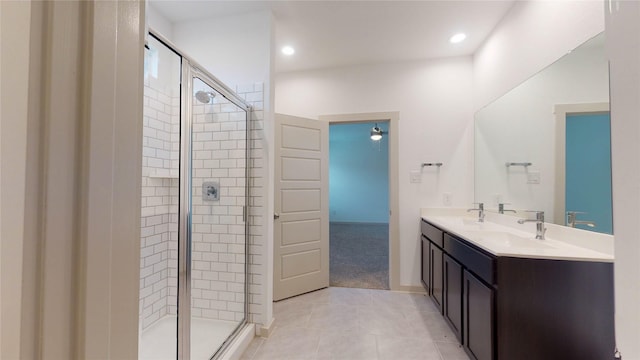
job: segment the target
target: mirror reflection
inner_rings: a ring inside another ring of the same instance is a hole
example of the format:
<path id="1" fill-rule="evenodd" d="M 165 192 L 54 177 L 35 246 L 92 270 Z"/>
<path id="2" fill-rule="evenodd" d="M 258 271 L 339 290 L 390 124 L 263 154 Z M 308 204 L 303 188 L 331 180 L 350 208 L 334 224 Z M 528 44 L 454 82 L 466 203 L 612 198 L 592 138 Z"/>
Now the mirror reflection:
<path id="1" fill-rule="evenodd" d="M 475 114 L 475 201 L 485 203 L 487 208 L 498 210 L 501 203 L 505 209 L 545 211 L 545 221 L 591 231 L 612 234 L 611 174 L 608 66 L 604 48 L 604 33 L 586 42 Z"/>

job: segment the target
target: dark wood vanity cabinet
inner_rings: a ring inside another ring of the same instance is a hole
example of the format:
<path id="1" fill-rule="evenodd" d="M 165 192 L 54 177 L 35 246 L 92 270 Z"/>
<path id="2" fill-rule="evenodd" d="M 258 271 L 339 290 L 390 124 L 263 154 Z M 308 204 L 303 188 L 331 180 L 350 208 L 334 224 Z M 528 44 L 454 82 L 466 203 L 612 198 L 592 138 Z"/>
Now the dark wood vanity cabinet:
<path id="1" fill-rule="evenodd" d="M 615 347 L 614 326 L 614 306 L 613 263 L 582 261 L 569 261 L 542 259 L 499 257 L 497 270 L 499 287 L 495 301 L 496 305 L 496 325 L 497 359 L 565 359 L 590 360 L 611 359 Z"/>
<path id="2" fill-rule="evenodd" d="M 463 299 L 462 303 L 463 309 L 463 321 L 465 325 L 464 330 L 464 347 L 468 354 L 475 360 L 490 360 L 494 359 L 494 333 L 495 325 L 494 294 L 495 290 L 485 284 L 479 279 L 467 270 L 463 271 Z"/>
<path id="3" fill-rule="evenodd" d="M 438 228 L 422 220 L 421 225 L 421 242 L 422 252 L 421 257 L 422 279 L 422 283 L 427 293 L 433 300 L 438 307 L 441 313 L 443 313 L 443 301 L 444 297 L 443 278 L 443 240 L 444 232 Z"/>
<path id="4" fill-rule="evenodd" d="M 429 296 L 431 292 L 430 265 L 430 244 L 429 240 L 425 236 L 421 236 L 421 281 Z"/>
<path id="5" fill-rule="evenodd" d="M 444 295 L 443 280 L 443 251 L 437 246 L 432 243 L 430 245 L 430 255 L 431 281 L 431 297 L 438 307 L 439 307 L 440 313 L 443 313 L 443 299 Z"/>
<path id="6" fill-rule="evenodd" d="M 495 284 L 495 258 L 436 227 L 423 220 L 421 224 L 422 272 L 422 282 L 429 295 L 439 308 L 442 314 L 458 339 L 472 359 L 479 360 L 495 360 L 494 342 L 495 334 L 495 311 L 494 288 L 486 283 Z"/>
<path id="7" fill-rule="evenodd" d="M 446 320 L 447 320 L 459 341 L 463 341 L 462 327 L 463 309 L 462 305 L 463 295 L 463 277 L 462 279 L 463 270 L 462 266 L 458 262 L 448 255 L 444 253 L 443 258 L 443 275 L 444 295 L 443 314 Z"/>
<path id="8" fill-rule="evenodd" d="M 605 262 L 520 258 L 493 255 L 467 241 L 422 220 L 421 224 L 422 270 L 423 285 L 460 341 L 468 355 L 475 360 L 552 359 L 599 360 L 613 357 L 614 342 L 613 281 L 613 264 Z"/>

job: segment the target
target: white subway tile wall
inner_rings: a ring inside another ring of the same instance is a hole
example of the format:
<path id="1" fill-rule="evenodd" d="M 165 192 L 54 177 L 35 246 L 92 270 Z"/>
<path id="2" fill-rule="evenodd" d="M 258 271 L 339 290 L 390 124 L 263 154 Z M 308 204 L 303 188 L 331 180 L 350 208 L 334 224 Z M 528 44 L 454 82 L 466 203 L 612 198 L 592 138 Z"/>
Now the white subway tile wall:
<path id="1" fill-rule="evenodd" d="M 249 251 L 249 321 L 262 324 L 261 307 L 262 281 L 261 271 L 263 244 L 262 210 L 264 196 L 263 179 L 263 85 L 260 83 L 237 87 L 237 93 L 253 106 L 249 128 L 250 161 L 247 165 L 245 153 L 247 144 L 245 112 L 219 95 L 210 104 L 201 104 L 194 99 L 193 145 L 192 286 L 192 316 L 213 319 L 240 321 L 244 315 L 244 286 L 245 251 Z M 178 182 L 177 178 L 179 147 L 179 98 L 153 88 L 146 81 L 145 89 L 142 207 L 140 309 L 142 331 L 163 316 L 176 314 L 177 270 Z M 214 181 L 220 184 L 219 201 L 205 201 L 202 197 L 202 181 Z M 245 226 L 243 220 L 243 207 L 248 205 L 249 243 L 245 245 Z M 245 188 L 245 169 L 249 164 L 249 201 L 247 205 Z"/>
<path id="2" fill-rule="evenodd" d="M 165 315 L 176 314 L 176 299 L 177 219 L 178 183 L 177 179 L 179 136 L 179 93 L 163 86 L 149 77 L 145 78 L 143 119 L 143 152 L 141 226 L 141 263 L 140 286 L 140 326 L 142 331 Z"/>
<path id="3" fill-rule="evenodd" d="M 243 217 L 243 209 L 246 202 L 246 112 L 218 94 L 209 104 L 203 104 L 194 97 L 193 117 L 192 204 L 192 307 L 191 316 L 212 319 L 238 321 L 244 319 L 245 247 L 245 223 Z M 203 200 L 203 182 L 215 182 L 219 185 L 218 200 Z"/>
<path id="4" fill-rule="evenodd" d="M 265 224 L 264 219 L 264 206 L 267 190 L 264 185 L 265 172 L 264 165 L 266 161 L 264 129 L 264 117 L 263 106 L 264 92 L 263 83 L 254 83 L 256 84 L 236 87 L 237 93 L 249 103 L 252 107 L 249 135 L 250 156 L 249 171 L 249 187 L 250 195 L 248 203 L 249 241 L 248 245 L 249 261 L 248 291 L 249 321 L 258 324 L 265 324 L 263 316 L 263 278 L 264 252 L 266 248 Z"/>

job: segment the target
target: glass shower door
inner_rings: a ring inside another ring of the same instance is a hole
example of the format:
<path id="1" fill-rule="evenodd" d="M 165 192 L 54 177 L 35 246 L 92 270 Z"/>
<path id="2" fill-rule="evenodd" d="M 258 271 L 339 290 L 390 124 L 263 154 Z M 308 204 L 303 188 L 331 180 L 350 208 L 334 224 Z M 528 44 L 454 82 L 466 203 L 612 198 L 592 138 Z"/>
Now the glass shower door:
<path id="1" fill-rule="evenodd" d="M 191 143 L 190 198 L 190 221 L 188 225 L 190 236 L 190 271 L 189 289 L 190 299 L 190 358 L 196 360 L 211 359 L 246 321 L 246 280 L 247 228 L 246 223 L 247 179 L 247 111 L 227 98 L 222 90 L 215 90 L 206 76 L 192 68 L 190 132 Z"/>
<path id="2" fill-rule="evenodd" d="M 248 198 L 248 105 L 237 95 L 205 71 L 199 70 L 196 64 L 159 35 L 150 33 L 145 52 L 142 203 L 141 220 L 141 248 L 139 338 L 139 359 L 211 359 L 220 355 L 247 322 L 247 257 L 248 231 L 246 207 Z"/>
<path id="3" fill-rule="evenodd" d="M 180 133 L 181 66 L 182 57 L 153 36 L 149 36 L 148 43 L 145 50 L 144 74 L 143 142 L 141 204 L 140 264 L 139 329 L 139 359 L 176 359 L 177 349 L 177 284 L 178 228 L 178 168 Z"/>

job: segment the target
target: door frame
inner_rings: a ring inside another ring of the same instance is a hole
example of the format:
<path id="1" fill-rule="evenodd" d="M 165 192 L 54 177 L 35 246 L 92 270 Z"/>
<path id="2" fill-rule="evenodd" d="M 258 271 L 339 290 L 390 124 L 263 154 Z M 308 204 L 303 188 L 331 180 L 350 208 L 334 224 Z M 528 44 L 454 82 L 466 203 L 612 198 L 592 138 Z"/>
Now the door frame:
<path id="1" fill-rule="evenodd" d="M 400 249 L 399 226 L 399 123 L 399 112 L 376 112 L 372 113 L 361 113 L 343 114 L 325 115 L 319 116 L 319 120 L 328 121 L 329 125 L 339 123 L 383 122 L 388 120 L 389 124 L 388 138 L 389 136 L 389 166 L 388 170 L 389 182 L 389 209 L 390 213 L 389 222 L 389 284 L 390 290 L 401 291 L 414 291 L 416 287 L 408 286 L 402 286 L 400 283 Z"/>
<path id="2" fill-rule="evenodd" d="M 608 102 L 599 102 L 597 103 L 561 104 L 554 105 L 553 112 L 555 117 L 556 131 L 555 167 L 554 204 L 554 217 L 553 222 L 556 224 L 565 224 L 565 198 L 566 194 L 565 190 L 566 174 L 566 156 L 564 151 L 566 144 L 566 115 L 590 114 L 610 112 L 610 107 Z"/>

